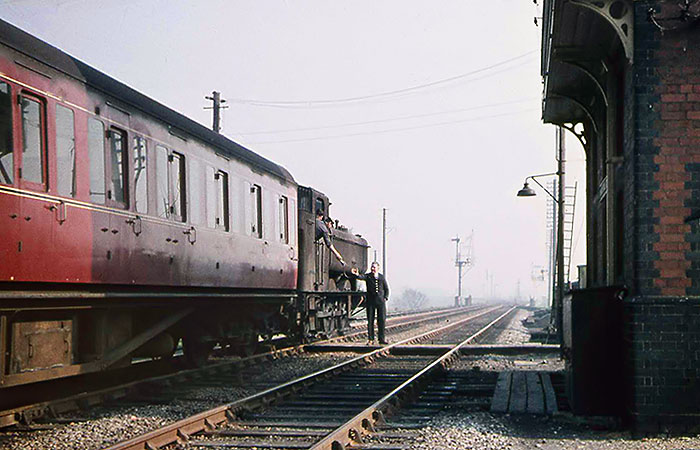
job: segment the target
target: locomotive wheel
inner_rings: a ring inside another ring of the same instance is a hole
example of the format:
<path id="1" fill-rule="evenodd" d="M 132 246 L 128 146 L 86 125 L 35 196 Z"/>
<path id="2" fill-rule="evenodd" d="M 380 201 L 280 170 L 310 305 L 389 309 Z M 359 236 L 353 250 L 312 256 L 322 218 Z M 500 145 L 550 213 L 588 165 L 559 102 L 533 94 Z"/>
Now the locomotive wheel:
<path id="1" fill-rule="evenodd" d="M 212 345 L 210 343 L 203 341 L 198 335 L 185 335 L 183 338 L 183 352 L 189 366 L 196 367 L 202 367 L 207 361 L 212 349 Z"/>
<path id="2" fill-rule="evenodd" d="M 334 310 L 334 306 L 332 302 L 325 302 L 324 307 L 324 312 L 328 314 L 328 316 L 323 318 L 323 330 L 327 337 L 331 337 L 335 334 L 336 328 L 336 321 L 334 316 L 332 315 Z"/>
<path id="3" fill-rule="evenodd" d="M 315 333 L 316 330 L 312 331 L 311 326 L 308 319 L 304 320 L 299 333 L 299 342 L 306 343 L 313 342 Z"/>
<path id="4" fill-rule="evenodd" d="M 343 306 L 342 309 L 343 315 L 338 318 L 339 325 L 338 327 L 338 331 L 340 335 L 342 335 L 349 330 L 350 326 L 350 323 L 349 314 L 346 306 Z"/>

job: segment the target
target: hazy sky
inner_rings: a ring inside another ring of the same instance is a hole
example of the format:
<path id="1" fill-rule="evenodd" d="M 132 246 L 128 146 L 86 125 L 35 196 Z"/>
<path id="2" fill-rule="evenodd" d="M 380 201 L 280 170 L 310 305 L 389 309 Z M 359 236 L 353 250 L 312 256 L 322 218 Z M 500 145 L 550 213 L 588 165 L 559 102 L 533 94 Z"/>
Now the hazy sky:
<path id="1" fill-rule="evenodd" d="M 456 295 L 455 247 L 451 237 L 473 235 L 474 265 L 464 279 L 464 292 L 480 297 L 492 293 L 485 273 L 492 274 L 497 297 L 513 298 L 519 286 L 522 297 L 545 295 L 546 283 L 532 281 L 533 266 L 546 266 L 546 193 L 522 200 L 514 196 L 528 175 L 555 171 L 554 126 L 541 124 L 540 29 L 532 21 L 540 12 L 531 0 L 360 1 L 170 0 L 0 0 L 0 17 L 37 36 L 158 101 L 210 127 L 211 115 L 204 97 L 217 89 L 230 107 L 223 114 L 223 134 L 287 168 L 299 183 L 325 192 L 332 200 L 331 215 L 367 238 L 372 246 L 381 252 L 381 209 L 388 208 L 387 274 L 394 293 L 411 286 L 435 297 Z M 584 211 L 583 153 L 575 139 L 568 138 L 569 184 L 579 181 L 575 264 L 583 264 L 586 241 L 581 228 Z"/>

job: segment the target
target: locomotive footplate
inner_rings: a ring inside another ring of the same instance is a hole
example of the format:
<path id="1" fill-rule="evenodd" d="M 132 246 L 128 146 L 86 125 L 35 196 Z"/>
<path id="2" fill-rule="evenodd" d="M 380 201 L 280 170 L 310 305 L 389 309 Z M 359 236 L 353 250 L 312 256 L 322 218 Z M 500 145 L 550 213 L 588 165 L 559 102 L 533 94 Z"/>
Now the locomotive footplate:
<path id="1" fill-rule="evenodd" d="M 322 337 L 330 337 L 344 333 L 349 327 L 349 320 L 352 313 L 362 301 L 365 292 L 356 291 L 326 292 L 308 291 L 310 292 L 301 292 L 298 298 L 298 303 L 301 333 L 306 340 Z"/>

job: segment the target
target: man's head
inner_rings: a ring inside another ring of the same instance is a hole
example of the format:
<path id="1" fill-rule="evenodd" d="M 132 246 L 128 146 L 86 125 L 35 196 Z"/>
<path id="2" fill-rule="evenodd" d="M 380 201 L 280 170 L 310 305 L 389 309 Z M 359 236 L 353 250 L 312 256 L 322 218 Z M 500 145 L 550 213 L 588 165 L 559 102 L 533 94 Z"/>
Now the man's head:
<path id="1" fill-rule="evenodd" d="M 378 273 L 380 266 L 381 265 L 377 262 L 373 262 L 370 267 L 371 273 Z"/>
<path id="2" fill-rule="evenodd" d="M 322 209 L 318 209 L 316 212 L 316 217 L 320 219 L 323 219 L 324 213 Z"/>
<path id="3" fill-rule="evenodd" d="M 324 223 L 328 226 L 329 229 L 333 228 L 334 224 L 333 220 L 329 217 L 327 217 L 324 219 Z"/>

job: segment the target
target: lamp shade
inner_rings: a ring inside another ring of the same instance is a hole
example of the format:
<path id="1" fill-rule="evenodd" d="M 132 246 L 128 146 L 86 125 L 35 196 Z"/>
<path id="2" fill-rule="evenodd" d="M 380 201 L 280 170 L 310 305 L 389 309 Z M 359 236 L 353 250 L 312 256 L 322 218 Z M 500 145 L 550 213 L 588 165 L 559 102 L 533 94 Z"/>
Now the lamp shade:
<path id="1" fill-rule="evenodd" d="M 535 196 L 536 194 L 537 193 L 533 190 L 535 189 L 530 188 L 527 182 L 525 182 L 523 187 L 522 189 L 518 191 L 517 196 L 520 197 L 526 197 Z"/>

